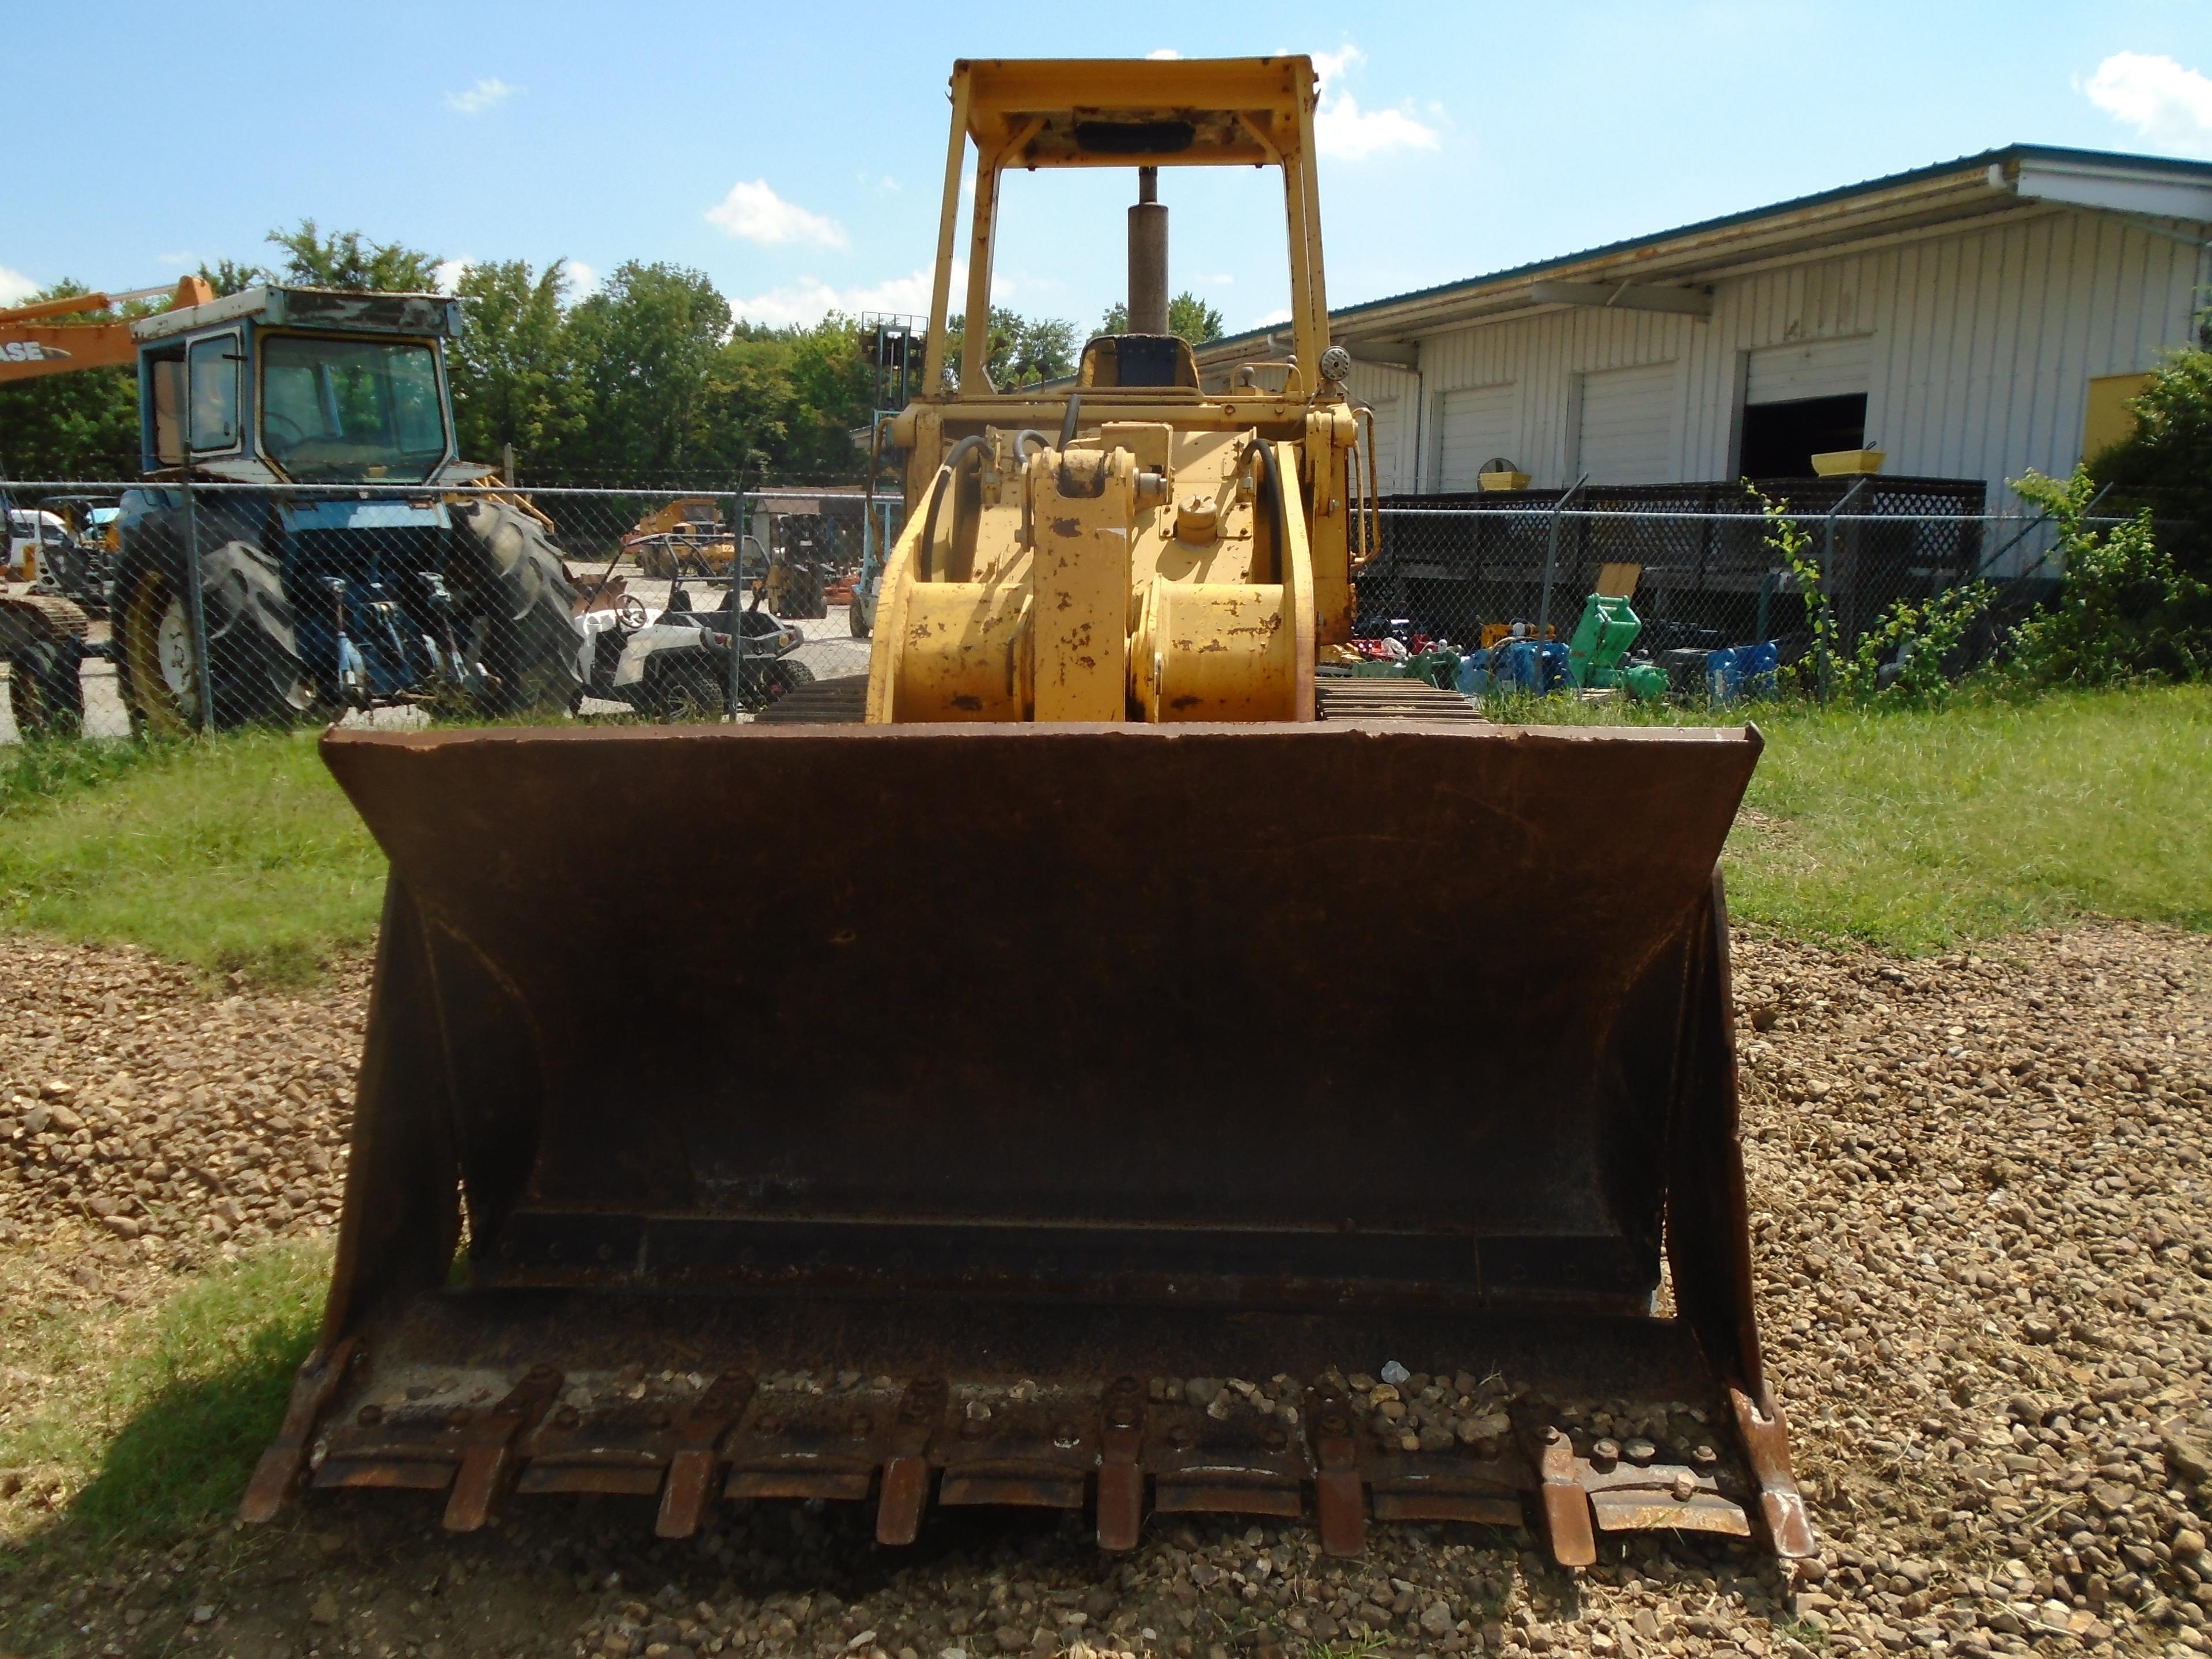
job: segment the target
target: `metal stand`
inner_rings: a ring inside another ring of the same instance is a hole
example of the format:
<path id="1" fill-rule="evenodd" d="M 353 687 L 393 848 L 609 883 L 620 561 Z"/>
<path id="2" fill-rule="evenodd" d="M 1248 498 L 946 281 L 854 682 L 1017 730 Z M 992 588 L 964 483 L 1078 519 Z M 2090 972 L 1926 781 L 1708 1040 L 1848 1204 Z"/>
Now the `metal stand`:
<path id="1" fill-rule="evenodd" d="M 1537 665 L 1537 684 L 1540 693 L 1542 688 L 1541 647 L 1548 635 L 1551 599 L 1558 562 L 1563 509 L 1589 480 L 1585 472 L 1553 503 L 1551 515 L 1536 634 Z"/>

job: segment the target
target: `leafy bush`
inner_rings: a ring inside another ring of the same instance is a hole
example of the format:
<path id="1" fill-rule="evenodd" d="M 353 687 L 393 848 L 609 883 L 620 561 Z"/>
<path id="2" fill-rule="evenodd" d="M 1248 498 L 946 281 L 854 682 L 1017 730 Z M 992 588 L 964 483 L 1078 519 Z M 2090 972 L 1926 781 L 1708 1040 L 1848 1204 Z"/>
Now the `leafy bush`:
<path id="1" fill-rule="evenodd" d="M 1900 599 L 1891 605 L 1848 651 L 1842 649 L 1830 594 L 1824 581 L 1813 535 L 1790 514 L 1787 503 L 1755 492 L 1767 521 L 1767 544 L 1782 556 L 1795 576 L 1804 599 L 1814 647 L 1799 672 L 1817 674 L 1820 661 L 1829 662 L 1826 696 L 1846 701 L 1932 702 L 1951 690 L 1948 665 L 1975 623 L 1995 601 L 1996 589 L 1981 580 L 1920 600 Z"/>
<path id="2" fill-rule="evenodd" d="M 1986 581 L 1978 580 L 1919 601 L 1903 598 L 1894 602 L 1860 638 L 1850 655 L 1838 661 L 1832 672 L 1836 695 L 1854 700 L 1879 696 L 1898 701 L 1928 702 L 1940 700 L 1953 689 L 1950 665 L 1977 622 L 1996 600 L 1996 589 Z"/>
<path id="3" fill-rule="evenodd" d="M 2179 571 L 2200 580 L 2212 580 L 2212 349 L 2178 352 L 2154 374 L 2148 386 L 2130 403 L 2138 422 L 2134 434 L 2088 461 L 2088 471 L 2098 486 L 2157 492 L 2160 517 L 2175 521 L 2168 546 Z"/>
<path id="4" fill-rule="evenodd" d="M 2086 466 L 2063 483 L 2032 471 L 2013 486 L 2027 500 L 2045 508 L 2057 523 L 2065 577 L 2057 607 L 2032 617 L 2014 629 L 2008 642 L 2009 670 L 2028 684 L 2094 686 L 2155 678 L 2197 679 L 2212 665 L 2212 586 L 2178 568 L 2171 552 L 2154 534 L 2150 509 L 2104 530 L 2089 522 L 2089 509 L 2100 487 Z"/>

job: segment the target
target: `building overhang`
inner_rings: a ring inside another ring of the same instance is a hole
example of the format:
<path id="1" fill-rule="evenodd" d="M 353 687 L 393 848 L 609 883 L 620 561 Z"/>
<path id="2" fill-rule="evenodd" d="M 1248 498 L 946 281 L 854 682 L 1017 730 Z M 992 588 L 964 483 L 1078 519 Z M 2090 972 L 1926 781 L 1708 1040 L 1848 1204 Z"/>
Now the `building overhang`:
<path id="1" fill-rule="evenodd" d="M 2080 208 L 2169 222 L 2198 241 L 2212 228 L 2212 163 L 2029 146 L 2014 147 L 1436 288 L 1331 311 L 1331 337 L 1358 362 L 1417 369 L 1421 337 L 1466 325 L 1565 307 L 1612 308 L 1710 316 L 1715 283 L 1778 261 L 1849 252 L 1860 246 L 1984 222 Z M 1267 329 L 1209 342 L 1197 351 L 1202 371 L 1281 356 L 1288 341 Z"/>

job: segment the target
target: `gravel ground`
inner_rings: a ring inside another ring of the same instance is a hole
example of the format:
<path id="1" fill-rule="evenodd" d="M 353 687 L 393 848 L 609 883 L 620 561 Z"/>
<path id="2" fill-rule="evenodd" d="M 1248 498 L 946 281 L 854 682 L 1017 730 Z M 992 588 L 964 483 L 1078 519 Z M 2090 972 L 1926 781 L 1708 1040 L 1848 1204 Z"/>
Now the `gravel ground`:
<path id="1" fill-rule="evenodd" d="M 0 1650 L 241 1655 L 527 1653 L 678 1659 L 718 1654 L 899 1659 L 1162 1652 L 1182 1659 L 1395 1653 L 1811 1656 L 1819 1653 L 2212 1652 L 2212 1210 L 2205 1109 L 2212 1103 L 2212 941 L 2111 925 L 1911 963 L 1747 939 L 1736 951 L 1749 1172 L 1764 1331 L 1825 1553 L 1793 1581 L 1751 1552 L 1670 1538 L 1641 1539 L 1572 1579 L 1544 1565 L 1536 1539 L 1468 1527 L 1376 1528 L 1360 1562 L 1323 1561 L 1307 1528 L 1153 1520 L 1133 1556 L 1101 1559 L 1071 1520 L 933 1514 L 914 1552 L 878 1551 L 861 1506 L 724 1505 L 713 1533 L 678 1547 L 653 1544 L 647 1503 L 518 1499 L 502 1526 L 455 1541 L 437 1533 L 434 1506 L 403 1494 L 311 1501 L 265 1532 L 215 1524 L 164 1555 L 36 1548 L 70 1501 L 65 1478 L 38 1468 L 1 1475 L 0 1536 L 31 1545 L 25 1570 L 0 1576 Z M 143 955 L 0 941 L 19 1011 L 0 1041 L 0 1272 L 16 1306 L 84 1313 L 156 1298 L 179 1273 L 270 1237 L 326 1235 L 343 1173 L 346 1079 L 357 1049 L 364 978 L 357 967 L 312 996 L 212 995 Z M 68 1399 L 68 1376 L 0 1372 L 0 1426 Z"/>

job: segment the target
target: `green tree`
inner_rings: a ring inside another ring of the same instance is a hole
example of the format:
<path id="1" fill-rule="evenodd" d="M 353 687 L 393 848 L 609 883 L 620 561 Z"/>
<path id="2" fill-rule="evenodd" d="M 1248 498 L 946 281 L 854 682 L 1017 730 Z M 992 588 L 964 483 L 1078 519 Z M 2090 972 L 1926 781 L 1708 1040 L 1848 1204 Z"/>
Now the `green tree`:
<path id="1" fill-rule="evenodd" d="M 1187 289 L 1171 298 L 1169 309 L 1169 331 L 1195 346 L 1221 337 L 1224 331 L 1222 313 Z M 1127 308 L 1125 301 L 1115 301 L 1103 314 L 1098 331 L 1103 334 L 1118 334 L 1128 331 Z"/>
<path id="2" fill-rule="evenodd" d="M 2100 527 L 2089 520 L 2099 488 L 2087 468 L 2081 467 L 2063 483 L 2032 471 L 2013 485 L 2024 498 L 2043 507 L 2057 525 L 2064 581 L 2054 608 L 2039 611 L 2014 629 L 2008 644 L 2014 674 L 2033 685 L 2102 685 L 2148 678 L 2197 679 L 2212 671 L 2212 587 L 2178 566 L 2156 536 L 2149 507 L 2118 524 Z"/>
<path id="3" fill-rule="evenodd" d="M 218 298 L 270 281 L 270 273 L 259 266 L 220 258 L 211 266 L 205 263 L 200 264 L 197 274 L 209 283 Z"/>
<path id="4" fill-rule="evenodd" d="M 356 230 L 323 235 L 313 218 L 305 218 L 290 232 L 271 230 L 266 240 L 288 254 L 282 273 L 284 280 L 306 285 L 348 289 L 412 292 L 435 291 L 440 257 L 395 243 L 381 244 L 368 240 Z"/>
<path id="5" fill-rule="evenodd" d="M 1076 325 L 1071 321 L 1047 318 L 1026 319 L 1009 308 L 993 307 L 990 315 L 990 343 L 985 366 L 994 387 L 1002 390 L 1067 376 L 1074 372 L 1079 343 Z M 957 371 L 964 349 L 965 313 L 949 319 L 947 361 Z"/>
<path id="6" fill-rule="evenodd" d="M 2179 569 L 2199 580 L 2212 580 L 2212 349 L 2180 351 L 2169 359 L 2131 404 L 2138 422 L 2132 435 L 2089 460 L 2088 471 L 2097 486 L 2116 486 L 2119 492 L 2154 491 L 2157 516 L 2173 526 L 2163 531 Z"/>
<path id="7" fill-rule="evenodd" d="M 576 374 L 589 414 L 572 450 L 575 471 L 640 483 L 665 478 L 716 459 L 719 445 L 709 426 L 713 368 L 732 325 L 729 304 L 703 274 L 674 265 L 631 261 L 617 269 L 602 289 L 570 312 L 569 325 Z"/>
<path id="8" fill-rule="evenodd" d="M 134 476 L 139 471 L 139 423 L 135 370 L 125 367 L 59 372 L 0 386 L 0 475 L 21 479 L 111 478 Z M 41 325 L 113 322 L 114 313 L 104 311 L 66 313 L 41 320 Z M 65 279 L 31 296 L 33 302 L 88 292 L 82 285 Z M 142 314 L 149 307 L 135 306 L 129 311 Z"/>
<path id="9" fill-rule="evenodd" d="M 585 426 L 571 379 L 572 343 L 562 302 L 569 286 L 564 260 L 555 259 L 540 273 L 521 260 L 473 264 L 465 270 L 455 288 L 468 324 L 463 334 L 448 343 L 447 362 L 460 453 L 474 460 L 496 461 L 507 443 L 532 464 L 556 463 L 574 444 Z"/>

